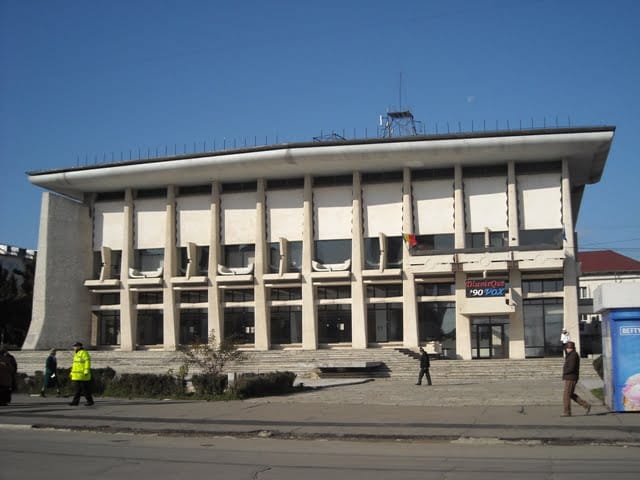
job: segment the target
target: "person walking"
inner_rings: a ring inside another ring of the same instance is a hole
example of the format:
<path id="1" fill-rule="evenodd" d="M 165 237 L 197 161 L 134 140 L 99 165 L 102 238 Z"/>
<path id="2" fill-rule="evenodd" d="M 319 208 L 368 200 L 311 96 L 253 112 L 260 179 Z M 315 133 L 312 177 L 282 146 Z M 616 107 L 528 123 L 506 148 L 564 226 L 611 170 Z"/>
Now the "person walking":
<path id="1" fill-rule="evenodd" d="M 45 391 L 49 388 L 56 388 L 57 397 L 61 395 L 57 374 L 57 361 L 56 357 L 57 349 L 51 349 L 49 355 L 46 360 L 45 365 L 43 384 L 40 394 L 41 397 L 45 397 Z"/>
<path id="2" fill-rule="evenodd" d="M 90 406 L 94 404 L 94 402 L 91 391 L 91 361 L 89 353 L 84 349 L 82 342 L 77 342 L 73 344 L 75 353 L 70 374 L 71 380 L 74 386 L 75 393 L 73 398 L 69 405 L 72 406 L 78 406 L 81 395 L 87 399 L 85 405 Z"/>
<path id="3" fill-rule="evenodd" d="M 4 406 L 11 402 L 12 392 L 15 391 L 16 387 L 17 363 L 15 359 L 9 352 L 5 345 L 0 345 L 0 405 Z"/>
<path id="4" fill-rule="evenodd" d="M 562 346 L 563 354 L 566 358 L 567 353 L 566 348 L 566 344 L 571 341 L 571 337 L 566 329 L 563 329 L 561 333 L 560 339 Z"/>
<path id="5" fill-rule="evenodd" d="M 566 344 L 567 353 L 563 367 L 563 377 L 564 383 L 563 402 L 564 412 L 562 416 L 571 416 L 571 401 L 574 401 L 583 407 L 588 415 L 591 409 L 591 405 L 576 394 L 575 389 L 579 379 L 580 359 L 579 355 L 575 350 L 575 343 L 569 340 Z"/>
<path id="6" fill-rule="evenodd" d="M 420 355 L 420 369 L 418 381 L 415 385 L 421 385 L 423 376 L 426 376 L 427 381 L 428 385 L 432 385 L 432 383 L 429 370 L 430 366 L 430 360 L 428 355 L 425 351 L 423 347 L 419 347 Z"/>

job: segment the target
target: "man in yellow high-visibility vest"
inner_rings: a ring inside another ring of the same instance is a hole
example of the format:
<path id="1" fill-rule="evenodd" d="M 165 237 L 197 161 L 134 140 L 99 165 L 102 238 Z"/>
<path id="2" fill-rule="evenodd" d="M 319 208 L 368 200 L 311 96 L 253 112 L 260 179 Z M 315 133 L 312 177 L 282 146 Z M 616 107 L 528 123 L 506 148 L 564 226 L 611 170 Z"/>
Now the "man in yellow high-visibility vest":
<path id="1" fill-rule="evenodd" d="M 74 406 L 78 406 L 81 395 L 85 397 L 87 406 L 92 406 L 94 402 L 91 391 L 91 361 L 89 353 L 83 347 L 83 343 L 77 342 L 72 345 L 76 353 L 73 358 L 73 362 L 70 374 L 71 380 L 74 386 L 75 392 L 73 399 L 69 405 Z"/>

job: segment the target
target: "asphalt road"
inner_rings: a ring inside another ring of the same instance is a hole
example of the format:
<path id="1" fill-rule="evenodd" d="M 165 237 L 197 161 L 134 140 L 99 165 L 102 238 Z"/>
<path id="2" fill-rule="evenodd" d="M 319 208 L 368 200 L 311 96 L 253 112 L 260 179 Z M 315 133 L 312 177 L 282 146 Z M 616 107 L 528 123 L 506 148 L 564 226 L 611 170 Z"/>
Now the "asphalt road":
<path id="1" fill-rule="evenodd" d="M 224 479 L 295 480 L 336 479 L 362 480 L 395 479 L 475 479 L 577 479 L 584 480 L 609 478 L 637 480 L 640 470 L 640 448 L 596 446 L 536 446 L 474 443 L 380 442 L 353 442 L 312 440 L 237 439 L 221 437 L 161 437 L 149 435 L 109 434 L 4 427 L 0 429 L 0 479 L 27 480 L 83 478 L 100 479 Z"/>

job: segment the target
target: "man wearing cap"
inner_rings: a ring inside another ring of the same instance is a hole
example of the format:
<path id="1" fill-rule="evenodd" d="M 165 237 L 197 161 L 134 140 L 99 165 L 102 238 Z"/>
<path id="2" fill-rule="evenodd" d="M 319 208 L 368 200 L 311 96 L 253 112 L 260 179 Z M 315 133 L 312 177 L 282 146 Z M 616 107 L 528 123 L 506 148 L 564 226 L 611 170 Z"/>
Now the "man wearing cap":
<path id="1" fill-rule="evenodd" d="M 78 406 L 81 395 L 86 398 L 86 405 L 90 406 L 94 404 L 93 398 L 91 392 L 91 361 L 90 356 L 84 348 L 82 343 L 77 342 L 73 344 L 75 353 L 70 374 L 75 390 L 74 397 L 69 405 L 74 406 Z"/>
<path id="2" fill-rule="evenodd" d="M 579 379 L 580 359 L 579 355 L 575 350 L 575 343 L 569 340 L 566 344 L 566 348 L 567 352 L 563 368 L 564 391 L 563 396 L 563 401 L 564 411 L 563 416 L 571 416 L 571 401 L 573 400 L 583 407 L 588 415 L 591 409 L 591 405 L 576 394 L 575 393 L 575 389 Z"/>

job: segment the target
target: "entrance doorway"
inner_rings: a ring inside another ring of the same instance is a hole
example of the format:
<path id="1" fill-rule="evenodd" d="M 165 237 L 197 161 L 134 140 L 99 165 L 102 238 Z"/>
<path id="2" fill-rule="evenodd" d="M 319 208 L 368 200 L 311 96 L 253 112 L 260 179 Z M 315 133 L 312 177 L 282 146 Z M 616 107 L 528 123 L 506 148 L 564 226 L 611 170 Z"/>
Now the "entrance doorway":
<path id="1" fill-rule="evenodd" d="M 508 358 L 509 354 L 508 349 L 508 327 L 509 321 L 508 317 L 492 317 L 473 317 L 471 323 L 471 336 L 472 358 L 477 359 Z"/>

